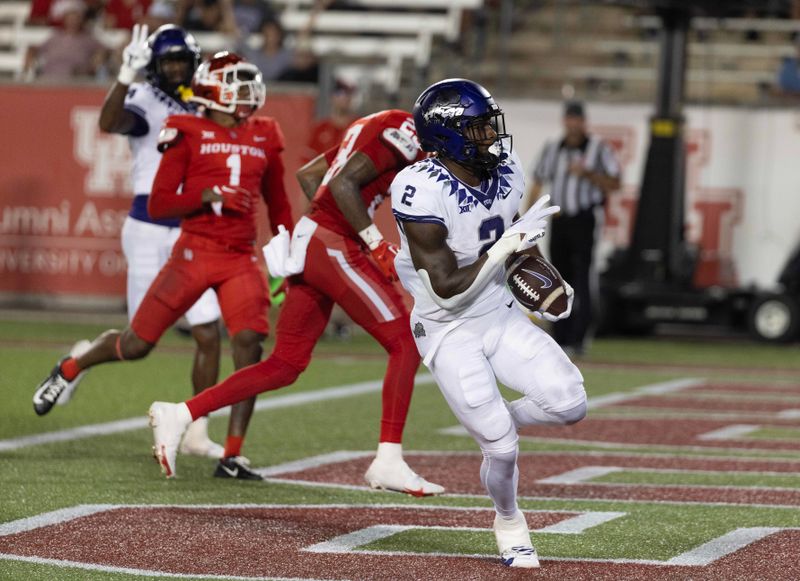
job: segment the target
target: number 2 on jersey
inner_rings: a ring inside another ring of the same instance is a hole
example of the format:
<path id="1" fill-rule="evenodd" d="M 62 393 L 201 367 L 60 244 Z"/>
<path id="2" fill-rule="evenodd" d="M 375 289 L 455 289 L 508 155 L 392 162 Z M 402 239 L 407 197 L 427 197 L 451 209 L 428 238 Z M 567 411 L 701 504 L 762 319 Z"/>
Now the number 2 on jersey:
<path id="1" fill-rule="evenodd" d="M 505 230 L 504 222 L 502 217 L 497 215 L 484 219 L 479 226 L 479 241 L 489 240 L 480 249 L 478 256 L 481 256 L 498 240 Z"/>

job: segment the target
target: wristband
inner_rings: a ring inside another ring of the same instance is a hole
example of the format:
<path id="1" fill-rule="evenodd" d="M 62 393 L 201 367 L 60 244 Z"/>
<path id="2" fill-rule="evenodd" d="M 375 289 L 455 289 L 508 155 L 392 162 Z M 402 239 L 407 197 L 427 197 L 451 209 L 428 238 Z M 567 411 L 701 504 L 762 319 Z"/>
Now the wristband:
<path id="1" fill-rule="evenodd" d="M 371 251 L 378 247 L 381 241 L 383 241 L 383 237 L 375 224 L 371 224 L 358 233 L 360 237 Z"/>

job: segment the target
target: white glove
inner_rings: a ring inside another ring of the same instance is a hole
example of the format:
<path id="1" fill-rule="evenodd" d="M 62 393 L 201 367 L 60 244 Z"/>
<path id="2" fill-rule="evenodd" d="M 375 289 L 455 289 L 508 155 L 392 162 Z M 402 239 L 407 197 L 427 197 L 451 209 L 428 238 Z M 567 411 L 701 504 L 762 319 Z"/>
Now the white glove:
<path id="1" fill-rule="evenodd" d="M 145 67 L 150 62 L 152 51 L 147 42 L 148 32 L 148 25 L 143 25 L 135 24 L 132 30 L 131 41 L 124 49 L 122 55 L 122 62 L 117 79 L 119 83 L 126 85 L 130 85 L 135 79 L 138 72 Z"/>
<path id="2" fill-rule="evenodd" d="M 555 322 L 569 317 L 571 313 L 574 297 L 574 290 L 565 280 L 564 285 L 568 302 L 566 310 L 564 312 L 557 316 L 547 312 L 534 311 L 532 314 L 538 318 L 546 320 L 550 322 Z"/>
<path id="3" fill-rule="evenodd" d="M 521 217 L 509 227 L 503 235 L 505 237 L 510 234 L 524 234 L 523 238 L 519 243 L 515 251 L 521 252 L 534 246 L 544 235 L 545 230 L 547 226 L 547 218 L 552 215 L 557 213 L 561 210 L 559 206 L 547 206 L 550 200 L 550 195 L 545 195 L 538 199 L 536 203 Z"/>
<path id="4" fill-rule="evenodd" d="M 290 238 L 288 230 L 282 224 L 278 226 L 278 234 L 272 237 L 262 250 L 267 266 L 268 270 L 273 277 L 283 277 L 287 276 L 285 264 L 288 262 L 290 249 Z"/>
<path id="5" fill-rule="evenodd" d="M 273 277 L 286 277 L 295 275 L 300 273 L 304 270 L 305 258 L 305 246 L 303 249 L 302 256 L 295 256 L 298 252 L 292 253 L 292 240 L 287 229 L 282 224 L 278 226 L 278 234 L 274 236 L 262 250 L 267 266 L 268 270 Z"/>

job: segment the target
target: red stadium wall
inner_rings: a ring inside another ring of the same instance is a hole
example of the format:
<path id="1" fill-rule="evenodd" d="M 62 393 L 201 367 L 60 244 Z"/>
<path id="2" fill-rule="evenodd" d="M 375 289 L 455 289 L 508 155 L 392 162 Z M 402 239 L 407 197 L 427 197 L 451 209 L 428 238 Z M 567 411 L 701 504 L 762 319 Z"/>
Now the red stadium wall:
<path id="1" fill-rule="evenodd" d="M 127 140 L 123 137 L 101 134 L 97 127 L 97 118 L 105 93 L 103 88 L 0 86 L 0 108 L 2 112 L 3 154 L 0 158 L 0 293 L 6 296 L 49 295 L 118 298 L 125 297 L 125 262 L 120 249 L 120 228 L 128 210 L 132 194 L 128 178 L 131 161 Z M 296 216 L 304 210 L 306 202 L 294 178 L 313 121 L 314 97 L 307 94 L 269 94 L 264 113 L 277 118 L 286 136 L 286 181 Z"/>

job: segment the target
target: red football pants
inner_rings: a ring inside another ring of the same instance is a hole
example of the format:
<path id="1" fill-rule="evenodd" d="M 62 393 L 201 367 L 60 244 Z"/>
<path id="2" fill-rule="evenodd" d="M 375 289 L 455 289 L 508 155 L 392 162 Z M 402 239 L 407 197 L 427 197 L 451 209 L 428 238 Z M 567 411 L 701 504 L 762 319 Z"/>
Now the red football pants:
<path id="1" fill-rule="evenodd" d="M 380 442 L 401 442 L 413 388 L 414 376 L 421 360 L 410 332 L 409 315 L 401 297 L 393 285 L 387 282 L 356 241 L 318 227 L 308 247 L 304 273 L 290 278 L 287 297 L 281 309 L 276 328 L 276 346 L 268 359 L 238 371 L 219 384 L 208 389 L 186 402 L 195 419 L 213 411 L 267 391 L 290 385 L 309 364 L 312 351 L 327 326 L 334 303 L 339 304 L 348 315 L 374 337 L 388 351 L 388 365 L 383 384 Z"/>
<path id="2" fill-rule="evenodd" d="M 248 329 L 266 335 L 269 329 L 267 314 L 269 306 L 268 289 L 265 277 L 258 265 L 255 253 L 241 249 L 235 251 L 221 247 L 214 241 L 184 232 L 177 241 L 170 257 L 150 287 L 136 312 L 131 327 L 137 336 L 154 345 L 167 329 L 175 323 L 197 300 L 209 287 L 215 290 L 226 326 L 231 337 L 243 330 Z"/>

